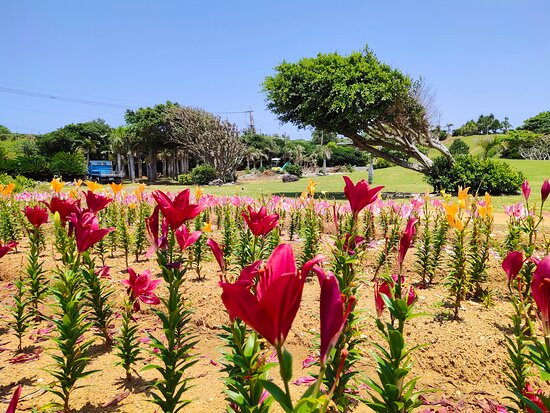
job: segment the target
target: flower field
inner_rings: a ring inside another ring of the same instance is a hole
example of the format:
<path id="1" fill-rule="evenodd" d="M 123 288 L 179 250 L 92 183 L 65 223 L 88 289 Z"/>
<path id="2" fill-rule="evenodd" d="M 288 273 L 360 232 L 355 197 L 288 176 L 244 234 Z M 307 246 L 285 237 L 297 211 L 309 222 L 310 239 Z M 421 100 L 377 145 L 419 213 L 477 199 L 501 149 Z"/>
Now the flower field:
<path id="1" fill-rule="evenodd" d="M 536 189 L 523 182 L 521 203 L 495 208 L 491 194 L 473 195 L 469 188 L 458 188 L 458 195 L 418 196 L 406 201 L 381 200 L 383 189 L 343 177 L 344 202 L 329 201 L 317 192 L 313 179 L 299 198 L 260 198 L 205 195 L 200 188 L 173 193 L 147 189 L 143 184 L 128 192 L 123 185 L 52 181 L 50 191 L 14 193 L 12 184 L 0 187 L 0 408 L 8 411 L 153 412 L 352 412 L 549 412 L 550 406 L 550 233 L 548 223 L 549 180 Z M 533 202 L 534 191 L 540 192 L 540 202 Z"/>

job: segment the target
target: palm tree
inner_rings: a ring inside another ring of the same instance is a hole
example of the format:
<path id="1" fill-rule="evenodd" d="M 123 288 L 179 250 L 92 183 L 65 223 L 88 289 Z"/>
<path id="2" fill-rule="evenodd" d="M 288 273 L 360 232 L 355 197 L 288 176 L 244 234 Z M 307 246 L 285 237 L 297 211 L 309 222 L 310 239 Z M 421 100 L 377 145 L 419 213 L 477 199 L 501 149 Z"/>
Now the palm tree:
<path id="1" fill-rule="evenodd" d="M 327 159 L 331 159 L 332 151 L 332 149 L 327 145 L 322 145 L 317 148 L 318 155 L 323 159 L 322 172 L 324 174 L 326 174 L 326 167 L 327 169 L 326 163 Z"/>
<path id="2" fill-rule="evenodd" d="M 89 137 L 85 137 L 75 142 L 72 148 L 73 151 L 81 151 L 85 155 L 89 163 L 91 154 L 95 154 L 99 148 L 100 142 Z"/>

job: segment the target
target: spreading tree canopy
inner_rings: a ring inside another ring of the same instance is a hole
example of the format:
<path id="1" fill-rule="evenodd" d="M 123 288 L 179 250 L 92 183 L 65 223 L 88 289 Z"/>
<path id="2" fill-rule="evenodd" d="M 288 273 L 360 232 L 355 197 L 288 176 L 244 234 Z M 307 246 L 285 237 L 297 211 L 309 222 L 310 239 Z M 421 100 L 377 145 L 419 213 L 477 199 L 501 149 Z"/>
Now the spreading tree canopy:
<path id="1" fill-rule="evenodd" d="M 354 52 L 344 57 L 337 53 L 321 54 L 313 58 L 304 58 L 295 63 L 284 62 L 277 66 L 275 74 L 266 78 L 263 85 L 269 107 L 282 122 L 290 122 L 302 128 L 309 127 L 346 136 L 358 147 L 400 166 L 426 173 L 433 164 L 423 147 L 435 148 L 452 161 L 452 156 L 438 138 L 430 134 L 428 109 L 423 102 L 426 96 L 422 83 L 379 61 L 372 51 L 366 48 L 361 52 Z M 395 156 L 396 151 L 407 156 Z"/>

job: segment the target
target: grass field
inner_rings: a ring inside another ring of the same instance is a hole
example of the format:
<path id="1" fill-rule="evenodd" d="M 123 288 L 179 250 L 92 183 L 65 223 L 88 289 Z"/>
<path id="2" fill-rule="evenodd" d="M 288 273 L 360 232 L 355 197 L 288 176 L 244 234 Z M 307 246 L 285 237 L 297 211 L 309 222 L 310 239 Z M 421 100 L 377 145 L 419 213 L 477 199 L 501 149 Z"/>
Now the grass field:
<path id="1" fill-rule="evenodd" d="M 256 197 L 264 195 L 283 195 L 289 197 L 299 196 L 307 187 L 307 178 L 303 178 L 299 181 L 291 183 L 284 183 L 279 179 L 253 181 L 218 187 L 203 187 L 205 193 L 216 195 L 240 195 Z M 392 167 L 375 171 L 373 185 L 385 185 L 384 191 L 420 193 L 429 192 L 433 189 L 424 180 L 422 174 L 399 167 Z M 533 200 L 540 199 L 540 187 L 545 179 L 550 177 L 550 161 L 504 160 L 514 167 L 522 171 L 530 182 L 533 189 Z M 328 199 L 344 199 L 343 190 L 344 185 L 343 174 L 332 174 L 332 175 L 312 177 L 317 184 L 316 190 L 319 195 L 324 192 Z M 498 207 L 519 201 L 522 196 L 518 195 L 495 197 L 494 204 Z M 348 174 L 354 181 L 367 178 L 367 174 L 363 171 L 356 171 Z M 180 190 L 186 187 L 181 185 L 157 185 L 156 188 L 173 191 Z"/>

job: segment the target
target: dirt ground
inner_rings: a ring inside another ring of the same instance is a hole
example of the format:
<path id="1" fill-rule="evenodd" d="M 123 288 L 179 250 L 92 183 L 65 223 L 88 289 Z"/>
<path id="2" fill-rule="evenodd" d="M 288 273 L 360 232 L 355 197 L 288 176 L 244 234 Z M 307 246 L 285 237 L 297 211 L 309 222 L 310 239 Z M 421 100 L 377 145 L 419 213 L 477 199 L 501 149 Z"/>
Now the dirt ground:
<path id="1" fill-rule="evenodd" d="M 486 308 L 483 304 L 469 301 L 464 303 L 461 313 L 462 321 L 448 321 L 444 315 L 448 311 L 443 304 L 446 297 L 440 273 L 433 288 L 416 291 L 419 297 L 417 310 L 431 315 L 412 320 L 408 326 L 406 336 L 409 345 L 429 344 L 414 354 L 414 375 L 420 377 L 418 388 L 431 391 L 425 397 L 430 401 L 447 400 L 454 404 L 462 401 L 465 407 L 462 411 L 481 411 L 475 402 L 487 398 L 503 402 L 507 393 L 504 385 L 506 352 L 504 334 L 509 331 L 507 315 L 512 311 L 505 299 L 505 276 L 496 257 L 491 255 L 490 283 L 493 293 L 494 306 Z M 0 410 L 5 409 L 16 385 L 23 385 L 22 397 L 19 407 L 19 411 L 28 411 L 55 400 L 55 396 L 41 389 L 53 380 L 46 370 L 52 362 L 49 323 L 43 322 L 24 338 L 24 352 L 34 359 L 24 363 L 13 364 L 9 361 L 15 356 L 16 340 L 7 324 L 10 320 L 9 309 L 15 289 L 12 282 L 24 269 L 26 248 L 24 244 L 17 253 L 6 255 L 0 262 Z M 223 412 L 225 407 L 219 362 L 222 343 L 217 336 L 221 331 L 220 326 L 229 320 L 221 302 L 215 263 L 204 262 L 205 281 L 195 281 L 195 273 L 189 273 L 185 289 L 189 305 L 194 309 L 193 330 L 200 340 L 195 350 L 199 360 L 188 372 L 194 379 L 187 396 L 192 402 L 184 412 Z M 71 400 L 72 407 L 78 412 L 138 412 L 142 413 L 160 411 L 150 400 L 151 381 L 156 377 L 154 371 L 145 371 L 130 384 L 125 382 L 123 369 L 115 364 L 117 360 L 112 349 L 105 348 L 99 338 L 92 348 L 92 359 L 89 368 L 99 371 L 82 380 L 83 387 L 75 391 Z M 302 369 L 302 361 L 311 353 L 314 346 L 312 333 L 319 330 L 319 288 L 316 280 L 310 280 L 304 290 L 302 305 L 287 341 L 287 347 L 294 357 L 294 379 L 308 375 L 309 371 Z M 379 251 L 373 248 L 362 267 L 359 303 L 368 315 L 363 332 L 368 339 L 377 339 L 374 323 L 374 307 L 371 263 Z M 116 291 L 112 297 L 117 311 L 121 309 L 125 291 L 119 280 L 127 278 L 122 255 L 107 259 L 107 265 L 111 266 L 111 280 L 107 280 Z M 140 337 L 146 337 L 146 331 L 160 334 L 156 318 L 144 304 L 141 312 L 136 316 L 140 325 Z M 362 374 L 375 377 L 374 360 L 368 354 L 360 368 Z M 154 260 L 135 263 L 132 258 L 131 267 L 138 271 L 148 268 L 158 273 Z M 43 257 L 47 269 L 55 269 L 53 246 L 49 245 Z M 407 282 L 419 281 L 412 270 L 413 253 L 412 249 L 407 256 Z M 291 390 L 296 399 L 307 388 L 303 385 L 293 385 Z M 145 360 L 139 363 L 138 370 L 153 357 L 144 351 Z M 112 332 L 117 332 L 122 319 L 118 315 Z M 358 405 L 356 412 L 370 411 L 363 406 Z M 331 245 L 328 236 L 321 245 Z M 277 371 L 272 369 L 272 376 L 278 376 Z M 45 306 L 46 313 L 52 310 Z"/>

